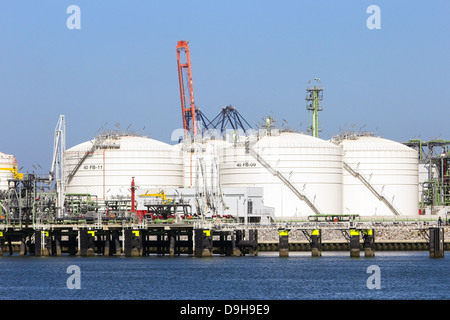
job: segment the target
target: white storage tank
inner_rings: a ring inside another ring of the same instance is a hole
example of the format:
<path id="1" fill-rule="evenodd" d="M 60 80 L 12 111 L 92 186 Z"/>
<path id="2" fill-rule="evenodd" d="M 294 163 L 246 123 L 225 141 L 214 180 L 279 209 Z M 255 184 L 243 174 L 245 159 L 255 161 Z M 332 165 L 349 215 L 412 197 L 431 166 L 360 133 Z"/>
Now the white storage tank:
<path id="1" fill-rule="evenodd" d="M 182 152 L 176 147 L 150 138 L 132 135 L 116 134 L 103 134 L 90 141 L 85 142 L 68 149 L 65 154 L 65 174 L 67 178 L 66 193 L 78 193 L 95 195 L 100 199 L 109 199 L 119 196 L 130 196 L 131 177 L 135 177 L 136 187 L 152 189 L 176 188 L 183 186 L 183 163 Z"/>
<path id="2" fill-rule="evenodd" d="M 220 178 L 222 187 L 264 187 L 264 206 L 274 207 L 276 217 L 285 217 L 306 216 L 319 213 L 324 214 L 342 214 L 342 149 L 334 144 L 305 134 L 286 132 L 280 133 L 273 129 L 269 135 L 264 129 L 260 131 L 258 140 L 255 136 L 249 138 L 255 140 L 249 144 L 252 148 L 270 168 L 269 168 L 246 151 L 246 146 L 241 143 L 222 149 L 220 156 Z M 281 174 L 300 194 L 306 197 L 315 209 L 308 205 L 307 201 L 303 200 L 279 177 L 273 174 L 275 172 Z"/>
<path id="3" fill-rule="evenodd" d="M 418 215 L 418 162 L 417 151 L 400 143 L 371 135 L 360 135 L 354 134 L 342 139 L 337 142 L 344 149 L 344 163 L 348 165 L 349 169 L 344 169 L 344 213 L 358 214 L 364 216 L 383 216 L 404 215 L 413 216 Z M 385 198 L 382 202 L 380 197 Z"/>
<path id="4" fill-rule="evenodd" d="M 17 172 L 18 164 L 17 166 L 17 161 L 14 155 L 5 154 L 0 152 L 0 191 L 4 191 L 8 190 L 8 179 L 14 179 L 14 172 Z"/>

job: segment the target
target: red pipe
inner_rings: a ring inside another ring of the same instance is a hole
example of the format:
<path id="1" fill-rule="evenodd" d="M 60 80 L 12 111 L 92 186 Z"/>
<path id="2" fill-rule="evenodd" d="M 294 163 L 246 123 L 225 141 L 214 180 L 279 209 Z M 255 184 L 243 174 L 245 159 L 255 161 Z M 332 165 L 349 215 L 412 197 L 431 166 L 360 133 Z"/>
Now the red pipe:
<path id="1" fill-rule="evenodd" d="M 132 177 L 131 188 L 131 212 L 135 212 L 135 188 L 136 190 L 135 186 L 134 177 Z"/>

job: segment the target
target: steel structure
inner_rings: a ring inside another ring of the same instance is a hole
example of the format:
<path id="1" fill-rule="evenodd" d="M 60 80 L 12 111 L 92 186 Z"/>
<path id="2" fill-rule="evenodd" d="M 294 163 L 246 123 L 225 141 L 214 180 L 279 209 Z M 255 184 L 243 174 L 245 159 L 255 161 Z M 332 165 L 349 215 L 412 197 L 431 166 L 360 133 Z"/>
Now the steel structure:
<path id="1" fill-rule="evenodd" d="M 190 53 L 188 41 L 178 41 L 176 48 L 177 54 L 180 95 L 182 111 L 182 116 L 185 139 L 189 133 L 195 135 L 197 134 L 196 116 L 196 112 L 194 100 L 191 66 Z"/>
<path id="2" fill-rule="evenodd" d="M 65 189 L 66 184 L 65 181 L 66 178 L 64 172 L 64 158 L 66 149 L 65 136 L 65 115 L 60 115 L 57 125 L 55 129 L 54 144 L 52 163 L 51 169 L 49 175 L 49 185 L 53 179 L 55 182 L 55 188 L 57 196 L 56 201 L 57 217 L 59 218 L 63 217 L 64 213 Z"/>
<path id="3" fill-rule="evenodd" d="M 223 107 L 219 114 L 211 121 L 211 126 L 222 134 L 224 134 L 227 128 L 227 125 L 230 125 L 233 130 L 237 130 L 241 129 L 244 133 L 248 131 L 246 130 L 252 129 L 251 125 L 248 123 L 236 109 L 234 106 L 228 105 L 230 106 Z"/>
<path id="4" fill-rule="evenodd" d="M 418 151 L 419 164 L 424 165 L 428 172 L 428 176 L 425 181 L 421 181 L 422 187 L 421 203 L 423 207 L 430 206 L 450 206 L 450 158 L 449 154 L 450 148 L 450 140 L 436 139 L 428 141 L 424 141 L 417 139 L 412 139 L 404 144 Z"/>
<path id="5" fill-rule="evenodd" d="M 308 131 L 312 132 L 312 136 L 319 137 L 318 133 L 319 131 L 318 116 L 318 112 L 324 110 L 320 106 L 320 102 L 323 98 L 323 87 L 316 85 L 312 87 L 307 87 L 306 89 L 307 93 L 306 97 L 307 105 L 307 110 L 312 111 L 312 123 Z M 321 79 L 316 78 L 315 79 L 319 84 Z"/>

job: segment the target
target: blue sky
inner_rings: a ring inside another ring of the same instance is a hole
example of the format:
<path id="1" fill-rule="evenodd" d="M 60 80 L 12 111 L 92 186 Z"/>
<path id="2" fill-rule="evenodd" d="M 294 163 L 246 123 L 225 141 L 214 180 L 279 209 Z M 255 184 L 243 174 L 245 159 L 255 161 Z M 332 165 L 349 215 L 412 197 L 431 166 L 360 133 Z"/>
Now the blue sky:
<path id="1" fill-rule="evenodd" d="M 46 173 L 50 168 L 54 131 L 60 113 L 66 115 L 67 147 L 92 139 L 106 122 L 112 130 L 116 124 L 169 143 L 172 131 L 182 126 L 175 48 L 178 40 L 189 40 L 191 53 L 195 103 L 211 119 L 226 105 L 234 105 L 250 124 L 255 125 L 269 114 L 295 129 L 305 131 L 311 120 L 304 99 L 307 81 L 319 77 L 324 88 L 323 110 L 319 115 L 322 138 L 328 139 L 345 126 L 363 127 L 391 140 L 404 141 L 417 136 L 425 140 L 438 137 L 450 140 L 449 117 L 450 2 L 445 0 L 425 1 L 319 1 L 267 1 L 263 0 L 227 1 L 118 1 L 42 0 L 38 1 L 0 0 L 0 103 L 2 114 L 0 152 L 16 155 L 20 167 L 31 172 L 38 163 Z M 67 6 L 77 4 L 81 11 L 81 30 L 69 30 L 66 26 Z M 379 5 L 381 12 L 381 30 L 369 30 L 366 25 L 368 5 Z"/>

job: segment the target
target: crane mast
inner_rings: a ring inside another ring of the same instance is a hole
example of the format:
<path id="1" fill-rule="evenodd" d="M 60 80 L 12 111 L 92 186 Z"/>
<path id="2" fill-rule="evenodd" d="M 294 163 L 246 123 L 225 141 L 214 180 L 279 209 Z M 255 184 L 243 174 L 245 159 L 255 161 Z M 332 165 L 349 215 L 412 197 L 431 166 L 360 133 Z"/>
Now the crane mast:
<path id="1" fill-rule="evenodd" d="M 180 93 L 182 112 L 183 125 L 185 137 L 186 138 L 189 132 L 194 135 L 197 135 L 196 113 L 194 101 L 191 67 L 190 54 L 188 43 L 188 41 L 178 41 L 176 49 L 177 50 L 178 72 L 179 79 Z"/>
<path id="2" fill-rule="evenodd" d="M 64 213 L 65 189 L 65 175 L 64 171 L 65 167 L 64 162 L 64 157 L 66 149 L 65 140 L 65 116 L 61 114 L 55 129 L 54 144 L 52 164 L 48 179 L 49 185 L 54 178 L 55 182 L 55 187 L 57 196 L 56 200 L 57 216 L 59 218 L 63 217 Z"/>

